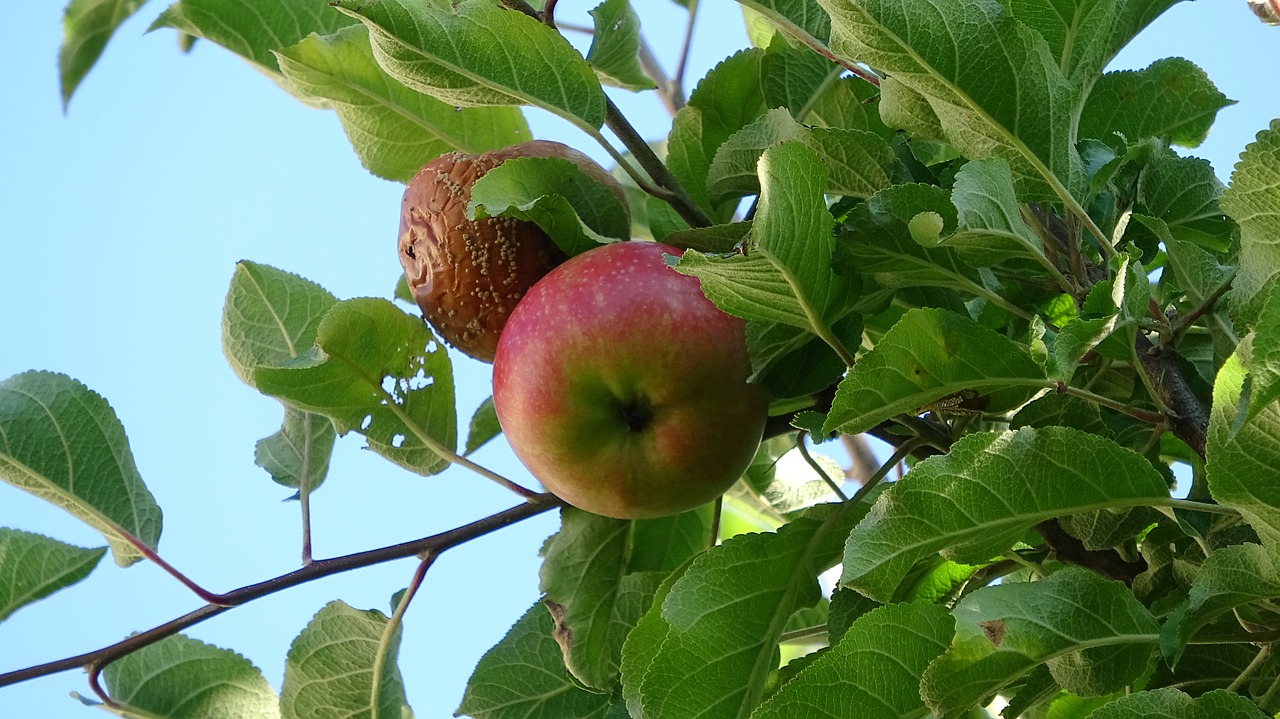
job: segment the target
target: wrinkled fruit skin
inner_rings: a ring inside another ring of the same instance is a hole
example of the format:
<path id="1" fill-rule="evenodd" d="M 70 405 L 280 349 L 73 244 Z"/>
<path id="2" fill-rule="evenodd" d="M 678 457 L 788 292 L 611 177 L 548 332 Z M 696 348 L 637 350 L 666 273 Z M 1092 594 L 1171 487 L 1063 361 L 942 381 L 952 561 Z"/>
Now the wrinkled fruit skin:
<path id="1" fill-rule="evenodd" d="M 565 259 L 564 254 L 544 232 L 533 223 L 502 217 L 468 220 L 465 214 L 474 182 L 506 160 L 521 157 L 556 157 L 569 160 L 622 195 L 621 186 L 585 155 L 562 144 L 548 141 L 529 141 L 476 156 L 451 151 L 425 165 L 408 184 L 402 202 L 398 252 L 412 294 L 427 320 L 443 340 L 476 359 L 492 363 L 500 332 L 516 304 L 536 281 Z"/>
<path id="2" fill-rule="evenodd" d="M 674 247 L 648 242 L 621 242 L 597 247 L 567 261 L 537 283 L 512 314 L 499 342 L 494 367 L 493 401 L 502 430 L 516 455 L 545 488 L 579 509 L 621 519 L 653 518 L 683 512 L 712 501 L 730 487 L 750 464 L 761 440 L 768 409 L 767 390 L 746 382 L 751 370 L 745 342 L 745 322 L 721 311 L 702 295 L 697 278 L 679 274 L 665 264 L 663 254 L 680 255 Z"/>

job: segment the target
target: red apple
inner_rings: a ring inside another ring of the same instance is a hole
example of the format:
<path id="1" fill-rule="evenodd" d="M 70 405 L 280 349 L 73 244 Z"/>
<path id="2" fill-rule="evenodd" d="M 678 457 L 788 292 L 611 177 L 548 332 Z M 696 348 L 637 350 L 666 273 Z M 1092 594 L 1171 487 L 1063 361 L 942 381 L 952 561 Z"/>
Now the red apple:
<path id="1" fill-rule="evenodd" d="M 678 248 L 650 242 L 620 242 L 591 249 L 565 262 L 537 282 L 514 309 L 499 340 L 494 361 L 493 398 L 500 425 L 515 454 L 546 489 L 580 509 L 616 518 L 631 519 L 665 516 L 694 508 L 717 498 L 739 478 L 757 451 L 767 415 L 768 397 L 763 386 L 747 383 L 750 365 L 745 343 L 745 322 L 721 311 L 701 294 L 698 279 L 677 273 L 665 263 L 663 254 L 680 255 Z"/>

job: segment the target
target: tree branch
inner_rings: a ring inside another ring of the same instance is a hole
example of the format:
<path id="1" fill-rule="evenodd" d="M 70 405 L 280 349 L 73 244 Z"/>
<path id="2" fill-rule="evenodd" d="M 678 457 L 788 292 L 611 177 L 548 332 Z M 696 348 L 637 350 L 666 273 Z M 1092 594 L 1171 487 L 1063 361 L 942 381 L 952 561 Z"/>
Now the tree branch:
<path id="1" fill-rule="evenodd" d="M 1144 372 L 1161 400 L 1174 414 L 1168 418 L 1172 432 L 1201 457 L 1205 457 L 1209 411 L 1195 394 L 1183 374 L 1177 360 L 1179 356 L 1170 348 L 1160 348 L 1154 345 L 1143 335 L 1139 333 L 1136 343 L 1136 355 Z"/>
<path id="2" fill-rule="evenodd" d="M 1056 518 L 1038 524 L 1035 528 L 1053 551 L 1055 558 L 1064 563 L 1088 568 L 1107 578 L 1120 581 L 1127 585 L 1131 586 L 1135 578 L 1149 567 L 1144 559 L 1129 563 L 1113 550 L 1089 550 L 1085 548 L 1083 542 L 1067 533 Z"/>
<path id="3" fill-rule="evenodd" d="M 549 494 L 542 494 L 521 505 L 442 533 L 395 545 L 324 560 L 318 560 L 298 570 L 234 590 L 223 595 L 223 606 L 208 604 L 187 614 L 103 648 L 71 657 L 6 673 L 0 675 L 0 688 L 31 679 L 81 667 L 100 668 L 125 655 L 155 643 L 236 606 L 324 577 L 389 561 L 420 555 L 434 556 L 464 543 L 545 512 L 562 504 L 561 500 Z"/>

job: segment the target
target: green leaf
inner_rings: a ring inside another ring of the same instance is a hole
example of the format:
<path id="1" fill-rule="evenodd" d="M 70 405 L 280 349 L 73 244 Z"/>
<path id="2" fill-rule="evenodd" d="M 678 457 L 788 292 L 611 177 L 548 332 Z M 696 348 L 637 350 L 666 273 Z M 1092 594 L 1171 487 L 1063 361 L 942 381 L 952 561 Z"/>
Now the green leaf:
<path id="1" fill-rule="evenodd" d="M 1020 196 L 1025 200 L 1053 198 L 1071 203 L 1084 189 L 1083 167 L 1074 146 L 1073 124 L 1081 100 L 1079 87 L 1067 81 L 1044 39 L 1017 21 L 996 1 L 941 0 L 929 3 L 903 3 L 896 0 L 818 1 L 832 15 L 831 49 L 842 58 L 865 63 L 880 70 L 927 100 L 950 142 L 971 160 L 1002 156 L 1011 167 Z"/>
<path id="2" fill-rule="evenodd" d="M 929 663 L 944 651 L 950 643 L 955 623 L 946 608 L 927 604 L 898 604 L 877 608 L 859 618 L 838 643 L 798 674 L 751 714 L 751 719 L 804 719 L 821 716 L 846 716 L 850 707 L 858 707 L 858 716 L 864 719 L 893 719 L 924 716 L 926 712 L 920 696 L 920 679 Z"/>
<path id="3" fill-rule="evenodd" d="M 117 28 L 143 5 L 146 0 L 71 0 L 66 7 L 63 18 L 63 40 L 58 59 L 63 107 L 65 111 L 75 90 L 97 61 Z"/>
<path id="4" fill-rule="evenodd" d="M 1239 271 L 1229 296 L 1239 325 L 1250 326 L 1255 323 L 1271 287 L 1280 281 L 1280 118 L 1272 121 L 1269 128 L 1259 133 L 1255 142 L 1247 146 L 1232 174 L 1230 185 L 1221 196 L 1221 209 L 1240 225 Z"/>
<path id="5" fill-rule="evenodd" d="M 253 384 L 266 394 L 280 398 L 298 409 L 328 416 L 340 434 L 355 430 L 367 437 L 369 448 L 400 466 L 423 475 L 438 473 L 449 465 L 418 433 L 423 433 L 433 442 L 452 452 L 456 445 L 457 435 L 452 368 L 445 349 L 420 319 L 407 314 L 385 299 L 361 298 L 338 303 L 325 315 L 317 330 L 315 348 L 287 365 L 257 367 L 252 376 Z"/>
<path id="6" fill-rule="evenodd" d="M 1168 619 L 1161 633 L 1160 649 L 1171 666 L 1176 665 L 1189 641 L 1197 631 L 1227 611 L 1244 605 L 1280 597 L 1280 567 L 1273 556 L 1264 548 L 1256 544 L 1244 544 L 1219 548 L 1210 554 L 1196 576 L 1187 599 Z"/>
<path id="7" fill-rule="evenodd" d="M 336 433 L 332 423 L 327 417 L 286 406 L 283 426 L 278 432 L 257 442 L 255 449 L 255 463 L 269 473 L 274 481 L 287 487 L 298 488 L 305 486 L 308 491 L 313 491 L 321 485 L 326 477 L 336 437 Z"/>
<path id="8" fill-rule="evenodd" d="M 823 430 L 857 434 L 901 413 L 915 414 L 930 403 L 958 393 L 989 397 L 988 410 L 999 412 L 1019 405 L 1045 383 L 1043 370 L 1022 346 L 967 318 L 939 309 L 913 309 L 901 318 L 870 351 L 863 355 L 839 386 Z"/>
<path id="9" fill-rule="evenodd" d="M 834 247 L 832 232 L 834 221 L 827 208 L 823 193 L 827 171 L 821 159 L 800 143 L 787 142 L 764 151 L 758 169 L 762 191 L 752 231 L 754 251 L 765 257 L 782 275 L 805 316 L 807 329 L 825 340 L 850 365 L 853 357 L 834 334 L 832 325 L 848 311 L 847 297 L 851 287 L 847 279 L 834 275 L 830 269 Z"/>
<path id="10" fill-rule="evenodd" d="M 1146 164 L 1139 178 L 1137 212 L 1159 218 L 1166 223 L 1169 233 L 1175 238 L 1191 242 L 1211 250 L 1223 252 L 1230 246 L 1235 228 L 1232 222 L 1224 218 L 1219 203 L 1223 188 L 1211 165 L 1203 159 L 1179 157 L 1166 150 L 1151 158 Z"/>
<path id="11" fill-rule="evenodd" d="M 1037 582 L 1007 584 L 982 588 L 962 599 L 955 608 L 956 634 L 949 650 L 930 666 L 921 683 L 921 694 L 940 719 L 964 716 L 968 709 L 1044 663 L 1054 678 L 1065 690 L 1080 696 L 1097 696 L 1116 691 L 1137 680 L 1149 668 L 1157 626 L 1150 612 L 1138 602 L 1122 583 L 1105 580 L 1092 572 L 1069 567 Z"/>
<path id="12" fill-rule="evenodd" d="M 558 32 L 531 17 L 487 0 L 467 0 L 457 3 L 411 0 L 336 0 L 334 7 L 368 25 L 375 58 L 385 71 L 405 85 L 450 104 L 461 106 L 531 104 L 560 116 L 589 132 L 595 132 L 603 123 L 605 102 L 599 82 L 590 66 Z"/>
<path id="13" fill-rule="evenodd" d="M 796 438 L 784 435 L 766 440 L 761 446 L 743 478 L 746 486 L 764 502 L 768 511 L 775 513 L 779 522 L 785 521 L 785 516 L 820 503 L 840 501 L 828 484 L 805 459 L 798 448 Z M 812 458 L 830 481 L 840 485 L 844 479 L 844 473 L 839 464 L 824 454 L 811 454 Z"/>
<path id="14" fill-rule="evenodd" d="M 540 588 L 546 595 L 544 600 L 556 621 L 555 637 L 563 652 L 567 669 L 586 687 L 607 692 L 617 674 L 619 656 L 628 626 L 619 635 L 613 631 L 619 627 L 612 622 L 618 590 L 626 571 L 626 557 L 630 522 L 603 517 L 565 506 L 561 511 L 561 529 L 545 546 Z"/>
<path id="15" fill-rule="evenodd" d="M 840 67 L 806 47 L 796 47 L 782 35 L 775 33 L 768 45 L 761 64 L 761 83 L 766 106 L 770 108 L 786 108 L 791 115 L 807 121 L 809 115 L 803 114 L 831 84 L 842 71 Z"/>
<path id="16" fill-rule="evenodd" d="M 575 684 L 565 670 L 560 649 L 552 637 L 553 619 L 539 601 L 521 617 L 502 640 L 483 656 L 473 672 L 455 716 L 465 715 L 479 719 L 561 719 L 568 717 L 587 719 L 603 719 L 610 709 L 611 701 L 608 695 L 589 692 Z"/>
<path id="17" fill-rule="evenodd" d="M 104 684 L 113 700 L 139 712 L 129 712 L 125 715 L 153 719 L 273 719 L 281 716 L 276 696 L 259 669 L 248 660 L 237 653 L 178 634 L 124 656 L 108 664 L 103 671 Z"/>
<path id="18" fill-rule="evenodd" d="M 1190 696 L 1174 688 L 1165 688 L 1152 691 L 1138 692 L 1121 697 L 1088 715 L 1088 719 L 1259 719 L 1265 716 L 1253 703 L 1243 696 L 1222 690 L 1213 691 L 1194 699 Z"/>
<path id="19" fill-rule="evenodd" d="M 757 253 L 719 257 L 686 250 L 675 268 L 679 272 L 699 278 L 703 293 L 724 312 L 749 320 L 782 323 L 803 330 L 810 330 L 809 317 L 793 293 L 791 284 L 777 266 L 764 255 Z"/>
<path id="20" fill-rule="evenodd" d="M 1245 371 L 1237 355 L 1233 355 L 1220 368 L 1213 392 L 1213 401 L 1206 445 L 1206 470 L 1210 493 L 1218 503 L 1238 510 L 1257 533 L 1266 547 L 1272 551 L 1280 550 L 1280 445 L 1275 441 L 1280 435 L 1280 403 L 1274 402 L 1247 419 L 1247 397 L 1242 397 L 1245 384 Z"/>
<path id="21" fill-rule="evenodd" d="M 868 197 L 891 184 L 891 176 L 897 172 L 898 159 L 886 140 L 870 132 L 846 129 L 806 128 L 795 121 L 786 109 L 777 107 L 730 137 L 718 150 L 709 170 L 708 187 L 711 201 L 716 204 L 732 198 L 761 193 L 758 163 L 765 150 L 788 140 L 799 141 L 820 159 L 828 172 L 823 190 L 831 194 L 855 197 Z"/>
<path id="22" fill-rule="evenodd" d="M 846 545 L 841 586 L 850 586 L 876 601 L 888 601 L 908 571 L 921 559 L 941 551 L 943 558 L 966 564 L 982 563 L 1011 549 L 1034 525 L 1051 518 L 1093 510 L 1145 506 L 1169 498 L 1167 483 L 1143 456 L 1103 438 L 1062 426 L 971 434 L 956 442 L 948 454 L 923 460 L 882 495 L 864 521 L 852 532 Z"/>
<path id="23" fill-rule="evenodd" d="M 224 303 L 222 322 L 222 342 L 224 354 L 236 375 L 248 385 L 254 386 L 253 373 L 259 366 L 278 366 L 289 362 L 309 350 L 314 343 L 317 330 L 324 315 L 337 303 L 337 299 L 320 285 L 299 276 L 270 266 L 243 260 L 237 263 Z"/>
<path id="24" fill-rule="evenodd" d="M 1117 131 L 1132 143 L 1148 137 L 1155 137 L 1186 147 L 1197 147 L 1204 141 L 1218 111 L 1235 103 L 1218 91 L 1203 70 L 1183 58 L 1164 58 L 1139 71 L 1119 71 L 1105 74 L 1090 92 L 1081 115 L 1079 132 L 1082 137 L 1104 139 Z"/>
<path id="25" fill-rule="evenodd" d="M 655 572 L 670 573 L 706 549 L 710 538 L 713 512 L 711 506 L 707 505 L 701 508 L 659 519 L 632 521 L 630 546 L 627 562 L 628 572 Z"/>
<path id="26" fill-rule="evenodd" d="M 825 45 L 830 33 L 830 19 L 826 12 L 813 0 L 740 0 L 740 4 L 761 14 L 775 27 L 793 37 L 804 40 L 812 40 L 821 45 Z"/>
<path id="27" fill-rule="evenodd" d="M 287 656 L 280 700 L 280 714 L 283 719 L 309 719 L 320 716 L 362 716 L 398 719 L 408 713 L 404 684 L 397 663 L 402 627 L 398 622 L 392 626 L 387 616 L 378 610 L 358 611 L 341 601 L 332 601 L 324 606 L 293 641 Z"/>
<path id="28" fill-rule="evenodd" d="M 865 504 L 816 508 L 811 516 L 791 522 L 772 534 L 737 535 L 697 558 L 661 602 L 661 618 L 668 628 L 644 675 L 639 694 L 643 717 L 698 716 L 708 719 L 748 716 L 760 700 L 768 673 L 776 666 L 777 639 L 794 610 L 816 604 L 820 596 L 816 575 L 835 561 L 844 532 L 865 510 Z"/>
<path id="29" fill-rule="evenodd" d="M 501 433 L 501 428 L 496 415 L 492 397 L 488 397 L 477 409 L 470 420 L 464 455 L 470 455 L 486 443 Z"/>
<path id="30" fill-rule="evenodd" d="M 612 190 L 586 173 L 574 163 L 566 159 L 549 157 L 528 157 L 508 160 L 486 173 L 472 185 L 468 214 L 480 218 L 503 215 L 535 223 L 570 257 L 606 242 L 629 239 L 631 223 L 627 209 Z"/>
<path id="31" fill-rule="evenodd" d="M 710 164 L 720 146 L 732 135 L 748 125 L 766 111 L 761 80 L 762 50 L 745 50 L 728 57 L 711 70 L 696 86 L 686 106 L 677 113 L 668 140 L 668 165 L 692 198 L 710 212 L 713 208 L 707 199 L 706 184 Z M 731 214 L 734 208 L 729 206 L 724 214 Z"/>
<path id="32" fill-rule="evenodd" d="M 41 535 L 18 530 L 0 527 L 0 623 L 20 608 L 44 598 L 85 578 L 97 566 L 107 548 L 86 549 L 61 542 Z"/>
<path id="33" fill-rule="evenodd" d="M 639 61 L 640 43 L 640 20 L 627 0 L 605 0 L 589 12 L 593 19 L 594 29 L 591 46 L 586 58 L 602 82 L 633 91 L 655 88 L 655 82 L 645 74 Z"/>
<path id="34" fill-rule="evenodd" d="M 286 88 L 273 52 L 295 45 L 310 34 L 327 35 L 355 22 L 323 3 L 304 0 L 259 0 L 249 10 L 242 0 L 178 0 L 156 19 L 150 29 L 169 27 L 191 36 L 214 42 L 239 55 Z"/>
<path id="35" fill-rule="evenodd" d="M 643 681 L 656 659 L 657 653 L 672 630 L 662 615 L 663 604 L 674 586 L 692 564 L 690 560 L 672 571 L 659 585 L 648 610 L 637 622 L 634 629 L 628 634 L 623 646 L 620 665 L 620 674 L 623 697 L 631 719 L 645 719 L 641 693 Z"/>
<path id="36" fill-rule="evenodd" d="M 690 249 L 700 252 L 715 254 L 733 253 L 738 246 L 744 244 L 749 236 L 752 222 L 737 222 L 727 224 L 715 225 L 703 228 L 686 229 L 670 233 L 661 241 L 679 248 Z"/>
<path id="37" fill-rule="evenodd" d="M 836 80 L 814 103 L 810 112 L 805 118 L 805 122 L 816 126 L 862 130 L 874 133 L 889 140 L 893 140 L 895 133 L 881 120 L 880 105 L 881 98 L 879 90 L 869 83 L 859 78 L 843 77 Z"/>
<path id="38" fill-rule="evenodd" d="M 124 568 L 144 558 L 128 538 L 132 538 L 155 550 L 162 528 L 162 512 L 139 475 L 122 425 L 106 400 L 76 380 L 61 374 L 33 371 L 12 376 L 0 383 L 0 479 L 63 509 L 103 534 L 118 565 Z"/>
<path id="39" fill-rule="evenodd" d="M 1148 24 L 1179 0 L 1122 0 L 1101 3 L 1086 0 L 1001 0 L 1015 18 L 1035 30 L 1047 41 L 1053 58 L 1070 80 L 1088 86 L 1119 51 Z"/>
<path id="40" fill-rule="evenodd" d="M 326 101 L 332 106 L 363 166 L 378 177 L 407 183 L 420 168 L 438 156 L 452 150 L 475 154 L 531 139 L 528 127 L 519 109 L 510 107 L 459 108 L 408 88 L 385 73 L 373 58 L 367 27 L 355 25 L 326 36 L 310 35 L 295 45 L 274 52 L 281 71 L 297 93 Z"/>
<path id="41" fill-rule="evenodd" d="M 1151 294 L 1149 282 L 1142 264 L 1128 254 L 1119 254 L 1110 264 L 1113 278 L 1096 283 L 1091 290 L 1082 309 L 1084 314 L 1067 322 L 1056 338 L 1051 359 L 1051 376 L 1058 381 L 1069 382 L 1084 355 L 1095 348 L 1114 359 L 1128 360 L 1134 351 L 1140 318 L 1148 316 L 1148 305 Z"/>
<path id="42" fill-rule="evenodd" d="M 336 304 L 337 299 L 320 285 L 288 272 L 245 260 L 238 263 L 224 302 L 222 325 L 223 352 L 235 373 L 245 383 L 255 387 L 253 373 L 257 367 L 284 365 L 312 348 L 323 315 Z M 336 435 L 329 418 L 286 406 L 282 429 L 257 443 L 254 460 L 280 484 L 296 488 L 305 485 L 311 490 L 317 489 L 326 477 Z"/>
<path id="43" fill-rule="evenodd" d="M 1052 266 L 1046 257 L 1041 239 L 1022 220 L 1008 163 L 997 157 L 967 162 L 956 175 L 951 198 L 957 210 L 958 230 L 945 240 L 944 246 L 957 247 L 964 259 L 975 265 L 994 265 L 1011 258 L 1027 258 L 1045 266 Z"/>
<path id="44" fill-rule="evenodd" d="M 1271 287 L 1268 298 L 1264 302 L 1260 313 L 1256 331 L 1252 338 L 1252 345 L 1249 362 L 1249 368 L 1251 380 L 1251 392 L 1248 419 L 1252 419 L 1266 407 L 1280 401 L 1280 282 Z"/>

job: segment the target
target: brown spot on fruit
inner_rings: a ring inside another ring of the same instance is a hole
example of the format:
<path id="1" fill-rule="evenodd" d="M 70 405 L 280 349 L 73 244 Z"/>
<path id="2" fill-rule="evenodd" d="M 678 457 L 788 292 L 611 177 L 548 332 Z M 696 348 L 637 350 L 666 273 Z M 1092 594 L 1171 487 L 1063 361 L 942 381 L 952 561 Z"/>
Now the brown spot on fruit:
<path id="1" fill-rule="evenodd" d="M 516 303 L 535 282 L 567 257 L 536 224 L 503 217 L 469 220 L 465 217 L 474 182 L 506 160 L 521 157 L 556 157 L 572 161 L 593 178 L 603 182 L 623 200 L 623 189 L 606 171 L 583 154 L 559 143 L 533 140 L 475 156 L 457 152 L 446 153 L 427 164 L 411 180 L 402 201 L 398 252 L 411 293 L 428 321 L 442 339 L 468 355 L 492 363 L 500 332 Z"/>

